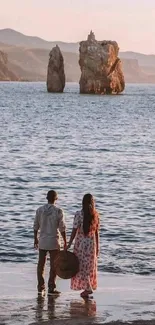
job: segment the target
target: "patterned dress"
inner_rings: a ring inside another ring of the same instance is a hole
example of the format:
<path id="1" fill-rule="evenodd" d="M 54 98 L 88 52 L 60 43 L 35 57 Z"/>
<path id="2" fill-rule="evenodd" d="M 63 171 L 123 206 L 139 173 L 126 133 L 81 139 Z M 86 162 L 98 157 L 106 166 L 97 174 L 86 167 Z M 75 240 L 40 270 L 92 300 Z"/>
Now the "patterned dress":
<path id="1" fill-rule="evenodd" d="M 83 231 L 83 212 L 81 211 L 77 211 L 74 218 L 73 228 L 78 230 L 77 231 L 76 237 L 75 239 L 74 252 L 77 257 L 78 257 L 79 261 L 79 271 L 76 276 L 71 279 L 71 289 L 76 290 L 95 290 L 97 287 L 97 266 L 96 245 L 95 232 L 98 231 L 99 227 L 99 218 L 97 214 L 95 219 L 88 235 L 85 235 Z"/>

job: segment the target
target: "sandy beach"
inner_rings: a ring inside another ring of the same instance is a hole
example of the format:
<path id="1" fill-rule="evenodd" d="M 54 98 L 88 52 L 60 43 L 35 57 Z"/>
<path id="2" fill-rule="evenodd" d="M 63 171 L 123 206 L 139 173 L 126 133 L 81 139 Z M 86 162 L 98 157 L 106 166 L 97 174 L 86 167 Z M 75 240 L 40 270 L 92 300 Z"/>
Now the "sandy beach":
<path id="1" fill-rule="evenodd" d="M 82 324 L 109 323 L 117 321 L 114 325 L 121 324 L 121 321 L 126 323 L 138 320 L 134 325 L 155 325 L 155 291 L 154 289 L 155 277 L 109 274 L 99 273 L 99 282 L 98 289 L 94 294 L 93 300 L 85 301 L 79 296 L 79 292 L 74 292 L 70 290 L 70 282 L 59 279 L 57 280 L 58 288 L 63 293 L 58 297 L 38 297 L 36 289 L 36 265 L 24 264 L 11 264 L 1 264 L 0 271 L 1 293 L 0 316 L 0 324 L 10 325 L 11 324 L 41 324 L 39 323 L 49 324 L 57 321 L 58 324 L 72 324 L 73 320 L 75 325 Z M 48 265 L 46 271 L 46 277 L 47 279 Z"/>

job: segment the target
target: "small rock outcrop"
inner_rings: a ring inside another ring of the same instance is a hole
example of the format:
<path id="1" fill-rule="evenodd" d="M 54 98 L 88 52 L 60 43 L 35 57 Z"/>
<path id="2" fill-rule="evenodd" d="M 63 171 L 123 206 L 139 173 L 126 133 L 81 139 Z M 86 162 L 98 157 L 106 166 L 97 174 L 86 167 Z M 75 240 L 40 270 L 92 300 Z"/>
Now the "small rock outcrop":
<path id="1" fill-rule="evenodd" d="M 91 31 L 88 37 L 87 41 L 82 41 L 80 44 L 80 55 L 79 64 L 81 69 L 80 88 L 80 93 L 93 94 L 117 94 L 123 91 L 125 87 L 125 83 L 120 59 L 118 57 L 119 48 L 117 42 L 113 41 L 97 41 L 93 32 Z"/>
<path id="2" fill-rule="evenodd" d="M 56 45 L 51 51 L 49 55 L 50 56 L 49 60 L 47 78 L 47 91 L 50 92 L 57 92 L 59 93 L 63 92 L 65 85 L 65 81 L 64 64 L 64 60 L 61 52 L 59 47 Z"/>
<path id="3" fill-rule="evenodd" d="M 8 58 L 7 54 L 2 51 L 0 51 L 0 81 L 18 81 L 19 79 L 8 67 Z"/>

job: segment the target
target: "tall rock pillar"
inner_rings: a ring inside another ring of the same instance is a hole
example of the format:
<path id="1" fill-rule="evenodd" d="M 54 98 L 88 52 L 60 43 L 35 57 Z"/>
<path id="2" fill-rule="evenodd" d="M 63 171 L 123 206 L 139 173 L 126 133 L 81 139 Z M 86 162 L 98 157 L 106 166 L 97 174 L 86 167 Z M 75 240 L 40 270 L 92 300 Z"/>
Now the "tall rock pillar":
<path id="1" fill-rule="evenodd" d="M 50 92 L 54 92 L 59 93 L 63 92 L 65 85 L 65 81 L 64 64 L 64 60 L 61 52 L 59 47 L 56 45 L 51 51 L 49 55 L 49 59 L 47 77 L 47 91 Z"/>

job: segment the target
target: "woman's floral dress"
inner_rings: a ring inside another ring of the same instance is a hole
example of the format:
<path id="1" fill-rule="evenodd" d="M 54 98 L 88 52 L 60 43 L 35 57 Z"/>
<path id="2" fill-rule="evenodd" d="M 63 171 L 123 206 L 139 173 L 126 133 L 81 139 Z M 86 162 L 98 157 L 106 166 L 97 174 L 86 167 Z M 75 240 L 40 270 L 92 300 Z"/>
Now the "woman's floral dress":
<path id="1" fill-rule="evenodd" d="M 75 239 L 74 252 L 77 257 L 78 257 L 79 261 L 79 271 L 76 276 L 71 279 L 71 289 L 76 290 L 95 290 L 97 287 L 97 266 L 96 245 L 95 232 L 99 230 L 99 218 L 97 214 L 95 219 L 88 235 L 85 235 L 83 231 L 83 212 L 81 211 L 77 211 L 74 218 L 73 228 L 78 230 L 77 231 L 76 237 Z"/>

